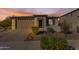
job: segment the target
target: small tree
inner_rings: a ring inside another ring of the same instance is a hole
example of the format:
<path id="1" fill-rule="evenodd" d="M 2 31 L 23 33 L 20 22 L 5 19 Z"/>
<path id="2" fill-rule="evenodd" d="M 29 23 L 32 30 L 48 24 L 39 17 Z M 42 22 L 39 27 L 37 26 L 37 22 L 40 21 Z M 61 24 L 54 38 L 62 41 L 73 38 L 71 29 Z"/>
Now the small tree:
<path id="1" fill-rule="evenodd" d="M 11 20 L 8 18 L 7 17 L 4 21 L 0 22 L 0 26 L 2 29 L 6 29 L 11 27 Z"/>

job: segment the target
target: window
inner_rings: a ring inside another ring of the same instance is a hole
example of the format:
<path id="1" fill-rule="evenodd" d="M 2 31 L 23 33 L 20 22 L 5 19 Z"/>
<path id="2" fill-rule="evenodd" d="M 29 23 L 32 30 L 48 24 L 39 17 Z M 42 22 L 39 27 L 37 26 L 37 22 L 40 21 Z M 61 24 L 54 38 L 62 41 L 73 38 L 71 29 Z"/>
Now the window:
<path id="1" fill-rule="evenodd" d="M 49 25 L 52 25 L 52 19 L 49 19 Z"/>

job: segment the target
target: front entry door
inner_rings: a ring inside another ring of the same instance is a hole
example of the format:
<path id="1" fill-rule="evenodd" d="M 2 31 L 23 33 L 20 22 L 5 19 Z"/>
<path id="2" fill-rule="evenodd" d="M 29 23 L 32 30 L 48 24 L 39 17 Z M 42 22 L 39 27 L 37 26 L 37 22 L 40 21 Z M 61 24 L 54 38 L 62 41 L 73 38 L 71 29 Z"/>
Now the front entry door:
<path id="1" fill-rule="evenodd" d="M 39 27 L 42 28 L 43 24 L 42 25 L 42 20 L 38 20 L 39 22 Z"/>

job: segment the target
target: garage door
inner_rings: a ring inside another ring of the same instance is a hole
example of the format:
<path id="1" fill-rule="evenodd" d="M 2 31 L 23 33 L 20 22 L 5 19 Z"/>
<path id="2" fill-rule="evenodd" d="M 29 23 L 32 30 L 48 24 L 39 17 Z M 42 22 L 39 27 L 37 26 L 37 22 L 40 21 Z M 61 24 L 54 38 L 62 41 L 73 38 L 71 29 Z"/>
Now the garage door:
<path id="1" fill-rule="evenodd" d="M 17 20 L 17 29 L 21 31 L 28 31 L 26 32 L 31 31 L 32 31 L 32 28 L 34 24 L 34 20 Z"/>

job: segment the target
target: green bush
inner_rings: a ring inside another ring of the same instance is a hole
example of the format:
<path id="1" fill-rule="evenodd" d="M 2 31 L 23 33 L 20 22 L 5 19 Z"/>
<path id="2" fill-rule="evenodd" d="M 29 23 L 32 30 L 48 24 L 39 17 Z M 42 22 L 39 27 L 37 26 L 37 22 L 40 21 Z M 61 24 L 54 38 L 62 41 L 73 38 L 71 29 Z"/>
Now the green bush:
<path id="1" fill-rule="evenodd" d="M 68 43 L 66 39 L 53 37 L 49 36 L 45 36 L 41 38 L 41 48 L 45 50 L 64 50 L 68 48 Z"/>

